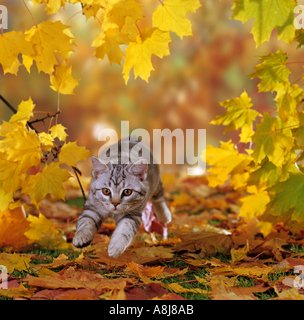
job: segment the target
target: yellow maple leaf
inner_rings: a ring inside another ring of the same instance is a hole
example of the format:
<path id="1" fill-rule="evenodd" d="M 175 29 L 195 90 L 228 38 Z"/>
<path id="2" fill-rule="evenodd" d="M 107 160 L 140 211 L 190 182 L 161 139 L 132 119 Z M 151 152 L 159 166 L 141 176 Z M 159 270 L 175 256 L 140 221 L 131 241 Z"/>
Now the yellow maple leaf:
<path id="1" fill-rule="evenodd" d="M 67 136 L 68 136 L 65 131 L 68 128 L 66 128 L 60 124 L 54 126 L 49 130 L 51 131 L 51 135 L 53 139 L 58 138 L 60 140 L 65 142 Z"/>
<path id="2" fill-rule="evenodd" d="M 249 242 L 248 239 L 245 247 L 237 249 L 233 248 L 231 248 L 231 256 L 232 264 L 236 263 L 235 262 L 243 260 L 247 255 L 247 253 L 249 250 Z"/>
<path id="3" fill-rule="evenodd" d="M 60 168 L 58 163 L 51 163 L 50 165 L 46 165 L 43 170 L 35 175 L 31 175 L 26 177 L 22 190 L 26 194 L 30 194 L 32 203 L 33 203 L 39 207 L 40 204 L 47 194 L 50 194 L 59 199 L 64 199 L 66 191 L 63 187 L 63 182 L 67 180 L 70 176 L 68 171 Z"/>
<path id="4" fill-rule="evenodd" d="M 68 67 L 64 61 L 61 66 L 57 67 L 56 70 L 55 75 L 50 77 L 51 84 L 52 84 L 51 88 L 55 91 L 56 91 L 62 94 L 74 94 L 73 89 L 77 86 L 80 79 L 74 79 L 71 74 L 71 71 L 72 67 Z"/>
<path id="5" fill-rule="evenodd" d="M 0 205 L 0 218 L 1 216 L 1 211 L 4 211 L 8 209 L 8 207 L 9 203 L 14 201 L 13 198 L 13 192 L 7 192 L 3 187 L 3 181 L 0 180 L 0 200 L 1 198 Z M 1 159 L 0 161 L 0 167 L 1 165 Z M 1 172 L 0 174 L 0 179 L 1 177 Z M 1 243 L 1 239 L 0 241 Z"/>
<path id="6" fill-rule="evenodd" d="M 51 150 L 54 145 L 53 142 L 54 138 L 49 134 L 44 132 L 38 134 L 40 139 L 41 144 L 41 148 L 45 151 L 47 151 Z"/>
<path id="7" fill-rule="evenodd" d="M 258 215 L 260 215 L 265 212 L 267 204 L 270 202 L 270 198 L 267 191 L 260 190 L 260 191 L 255 194 L 252 194 L 248 196 L 244 197 L 240 199 L 242 203 L 241 210 L 239 215 L 249 220 Z"/>
<path id="8" fill-rule="evenodd" d="M 39 214 L 39 217 L 37 217 L 30 215 L 27 219 L 28 222 L 30 222 L 29 230 L 24 233 L 25 236 L 33 242 L 38 244 L 46 248 L 52 249 L 52 250 L 56 249 L 65 250 L 69 248 L 70 244 L 65 242 L 67 241 L 64 238 L 55 227 L 51 221 L 46 218 L 41 214 Z"/>
<path id="9" fill-rule="evenodd" d="M 65 143 L 61 149 L 59 157 L 60 161 L 60 163 L 64 163 L 68 165 L 76 167 L 78 161 L 81 161 L 86 159 L 91 153 L 91 152 L 84 147 L 77 146 L 77 141 L 73 142 L 70 142 L 66 144 Z"/>
<path id="10" fill-rule="evenodd" d="M 215 187 L 219 185 L 223 185 L 228 179 L 230 175 L 232 175 L 231 179 L 235 188 L 245 187 L 246 182 L 249 178 L 249 173 L 250 169 L 249 165 L 253 159 L 251 156 L 244 154 L 240 154 L 230 139 L 228 142 L 221 142 L 221 147 L 213 147 L 208 145 L 206 150 L 203 151 L 202 158 L 207 160 L 208 165 L 214 165 L 207 171 L 211 174 L 207 178 L 210 186 Z"/>
<path id="11" fill-rule="evenodd" d="M 187 20 L 185 16 L 187 12 L 194 12 L 202 5 L 196 0 L 190 0 L 186 1 L 182 0 L 167 0 L 163 2 L 159 6 L 154 12 L 152 17 L 153 25 L 163 31 L 172 31 L 178 35 L 181 39 L 184 36 L 192 35 L 191 24 L 189 20 Z"/>
<path id="12" fill-rule="evenodd" d="M 19 162 L 20 166 L 19 169 L 21 173 L 25 173 L 30 167 L 39 165 L 41 161 L 41 157 L 42 153 L 39 138 L 35 131 L 30 129 L 28 132 L 24 127 L 21 127 L 16 130 L 8 134 L 5 139 L 1 141 L 7 148 L 6 152 L 8 161 Z"/>
<path id="13" fill-rule="evenodd" d="M 12 201 L 12 195 L 11 198 L 8 194 L 16 190 L 21 187 L 21 180 L 24 179 L 24 174 L 21 174 L 21 168 L 20 161 L 8 160 L 7 157 L 8 157 L 7 153 L 2 153 L 0 156 L 0 189 L 1 199 L 3 200 L 0 204 L 0 208 L 1 210 L 5 209 L 10 201 Z"/>
<path id="14" fill-rule="evenodd" d="M 21 64 L 18 59 L 18 54 L 21 53 L 25 55 L 30 55 L 34 53 L 32 45 L 25 40 L 25 35 L 21 32 L 10 31 L 4 34 L 0 35 L 0 62 L 3 66 L 4 74 L 11 73 L 17 75 L 18 69 Z"/>
<path id="15" fill-rule="evenodd" d="M 34 293 L 28 289 L 22 284 L 20 284 L 20 286 L 16 288 L 16 287 L 9 288 L 7 289 L 0 289 L 0 296 L 8 297 L 11 298 L 22 297 L 26 298 L 30 298 Z"/>
<path id="16" fill-rule="evenodd" d="M 10 133 L 18 129 L 18 128 L 22 128 L 23 126 L 22 124 L 15 122 L 13 123 L 7 122 L 3 120 L 3 122 L 1 126 L 0 127 L 0 135 L 4 137 L 5 136 L 6 136 Z M 3 151 L 5 151 L 4 149 Z"/>
<path id="17" fill-rule="evenodd" d="M 32 258 L 28 255 L 23 255 L 15 253 L 11 254 L 5 253 L 1 253 L 0 256 L 0 265 L 4 265 L 7 269 L 7 271 L 10 275 L 15 269 L 19 271 L 25 270 L 26 271 L 30 267 L 29 263 L 31 259 Z"/>
<path id="18" fill-rule="evenodd" d="M 70 40 L 71 38 L 66 34 L 63 31 L 68 28 L 59 21 L 53 22 L 49 20 L 44 22 L 43 22 L 37 26 L 32 27 L 32 28 L 24 33 L 27 34 L 25 40 L 33 44 L 33 46 L 35 53 L 29 57 L 24 59 L 24 63 L 29 73 L 33 60 L 37 61 L 36 62 L 39 73 L 41 71 L 51 75 L 57 62 L 55 55 L 55 51 L 64 52 L 69 52 L 72 50 Z"/>
<path id="19" fill-rule="evenodd" d="M 10 122 L 21 122 L 24 126 L 28 120 L 33 116 L 33 109 L 35 108 L 35 104 L 33 102 L 31 98 L 30 97 L 28 101 L 23 101 L 19 104 L 17 113 L 12 116 L 10 120 Z"/>
<path id="20" fill-rule="evenodd" d="M 142 5 L 137 2 L 133 0 L 108 0 L 104 11 L 101 17 L 103 21 L 102 25 L 102 29 L 106 31 L 111 28 L 120 28 L 124 25 L 126 17 L 131 17 L 135 22 L 143 18 L 142 12 Z"/>
<path id="21" fill-rule="evenodd" d="M 41 239 L 43 235 L 44 234 L 49 230 L 51 230 L 54 234 L 58 234 L 59 232 L 54 226 L 51 220 L 49 220 L 44 216 L 40 213 L 38 218 L 30 214 L 26 220 L 30 223 L 30 229 L 24 233 L 30 240 L 36 241 Z"/>
<path id="22" fill-rule="evenodd" d="M 100 34 L 94 40 L 92 45 L 95 49 L 94 56 L 99 60 L 104 58 L 105 54 L 107 54 L 111 64 L 114 62 L 120 64 L 123 55 L 124 55 L 120 47 L 121 44 L 126 44 L 130 41 L 127 35 L 120 32 L 118 28 L 111 28 Z"/>
<path id="23" fill-rule="evenodd" d="M 154 69 L 151 62 L 151 58 L 152 54 L 154 54 L 161 58 L 165 56 L 170 54 L 168 45 L 171 40 L 168 32 L 163 32 L 156 28 L 150 29 L 148 26 L 141 35 L 137 36 L 136 42 L 130 42 L 129 46 L 126 50 L 126 54 L 124 66 L 123 70 L 124 78 L 127 85 L 130 70 L 134 67 L 134 71 L 135 79 L 139 76 L 147 82 L 150 75 L 151 70 L 155 70 Z"/>
<path id="24" fill-rule="evenodd" d="M 46 4 L 45 12 L 46 11 L 48 15 L 56 13 L 58 13 L 59 10 L 61 6 L 64 7 L 66 2 L 66 0 L 29 0 L 35 5 L 41 4 L 44 3 Z"/>

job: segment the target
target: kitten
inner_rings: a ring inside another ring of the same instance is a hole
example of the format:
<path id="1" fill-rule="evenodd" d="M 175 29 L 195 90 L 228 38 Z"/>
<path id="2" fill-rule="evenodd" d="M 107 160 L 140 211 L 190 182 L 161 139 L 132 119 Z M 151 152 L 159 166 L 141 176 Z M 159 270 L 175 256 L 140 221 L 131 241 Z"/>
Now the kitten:
<path id="1" fill-rule="evenodd" d="M 155 214 L 160 221 L 166 223 L 171 222 L 171 214 L 165 202 L 163 195 L 163 187 L 158 165 L 153 158 L 153 154 L 147 146 L 133 137 L 129 137 L 121 140 L 115 145 L 117 152 L 115 152 L 115 148 L 109 153 L 109 149 L 104 150 L 99 157 L 92 156 L 92 167 L 93 167 L 90 191 L 82 212 L 78 219 L 77 226 L 77 230 L 73 242 L 74 246 L 81 248 L 90 244 L 105 218 L 110 217 L 114 218 L 116 223 L 116 228 L 112 236 L 108 246 L 108 256 L 117 257 L 122 254 L 132 241 L 139 228 L 142 218 L 142 213 L 146 205 L 148 200 L 151 200 Z M 131 162 L 133 149 L 141 150 L 142 156 L 139 160 L 134 163 Z M 122 147 L 122 142 L 128 143 L 127 154 Z M 128 159 L 129 164 L 121 164 L 121 159 Z M 107 165 L 102 159 L 110 159 Z"/>

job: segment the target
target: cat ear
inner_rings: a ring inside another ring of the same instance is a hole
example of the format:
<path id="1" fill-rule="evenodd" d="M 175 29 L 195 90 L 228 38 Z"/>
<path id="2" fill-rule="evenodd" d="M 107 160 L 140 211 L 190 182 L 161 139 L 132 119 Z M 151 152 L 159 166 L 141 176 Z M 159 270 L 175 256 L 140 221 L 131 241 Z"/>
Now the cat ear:
<path id="1" fill-rule="evenodd" d="M 132 174 L 140 177 L 141 180 L 145 180 L 147 178 L 148 162 L 146 159 L 140 159 L 130 167 L 128 171 Z"/>
<path id="2" fill-rule="evenodd" d="M 105 172 L 109 171 L 109 167 L 100 159 L 98 157 L 92 156 L 91 159 L 92 163 L 93 171 L 92 175 L 96 177 L 101 174 L 105 173 Z"/>

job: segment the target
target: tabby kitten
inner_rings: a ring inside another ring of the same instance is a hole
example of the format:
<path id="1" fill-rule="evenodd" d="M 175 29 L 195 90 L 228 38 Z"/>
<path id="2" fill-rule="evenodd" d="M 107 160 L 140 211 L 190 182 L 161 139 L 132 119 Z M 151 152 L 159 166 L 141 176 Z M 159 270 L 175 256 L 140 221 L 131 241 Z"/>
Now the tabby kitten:
<path id="1" fill-rule="evenodd" d="M 132 241 L 140 226 L 143 212 L 148 200 L 151 200 L 155 214 L 160 221 L 166 223 L 171 222 L 171 214 L 165 202 L 163 195 L 163 187 L 158 165 L 153 159 L 153 155 L 149 148 L 136 138 L 132 137 L 128 137 L 119 141 L 110 153 L 108 149 L 101 153 L 99 158 L 92 156 L 92 167 L 93 167 L 90 191 L 82 212 L 78 219 L 77 226 L 77 230 L 73 242 L 74 246 L 81 248 L 90 244 L 105 218 L 110 217 L 114 218 L 116 223 L 116 228 L 112 236 L 108 246 L 108 256 L 117 257 L 122 254 Z M 125 152 L 121 145 L 123 142 L 128 144 L 128 151 L 136 149 L 134 146 L 140 146 L 142 155 L 140 159 L 134 163 L 131 162 L 132 154 Z M 129 159 L 129 164 L 121 164 L 121 159 Z M 110 160 L 107 165 L 102 159 L 106 159 Z"/>

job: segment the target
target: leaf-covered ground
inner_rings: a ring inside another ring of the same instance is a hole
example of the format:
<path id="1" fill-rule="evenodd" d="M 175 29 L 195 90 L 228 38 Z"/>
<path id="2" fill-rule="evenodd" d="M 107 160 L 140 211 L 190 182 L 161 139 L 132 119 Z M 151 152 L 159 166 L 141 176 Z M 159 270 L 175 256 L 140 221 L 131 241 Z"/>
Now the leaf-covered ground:
<path id="1" fill-rule="evenodd" d="M 110 258 L 107 253 L 107 244 L 116 225 L 109 219 L 103 224 L 91 245 L 81 250 L 75 249 L 71 243 L 76 227 L 77 218 L 83 204 L 79 191 L 70 182 L 67 203 L 44 200 L 40 208 L 41 216 L 32 208 L 24 206 L 27 212 L 32 214 L 26 220 L 21 210 L 0 213 L 1 246 L 0 263 L 8 269 L 8 289 L 0 289 L 0 299 L 65 300 L 106 299 L 151 299 L 174 300 L 180 299 L 211 300 L 303 299 L 304 285 L 302 286 L 301 272 L 304 268 L 303 229 L 294 234 L 282 224 L 278 223 L 270 234 L 264 237 L 257 224 L 256 220 L 246 221 L 238 215 L 242 194 L 234 192 L 229 186 L 218 188 L 209 188 L 205 177 L 182 178 L 167 173 L 163 176 L 166 196 L 173 218 L 168 228 L 168 239 L 164 241 L 159 233 L 164 232 L 163 227 L 151 218 L 148 233 L 142 225 L 131 246 L 119 258 Z"/>

